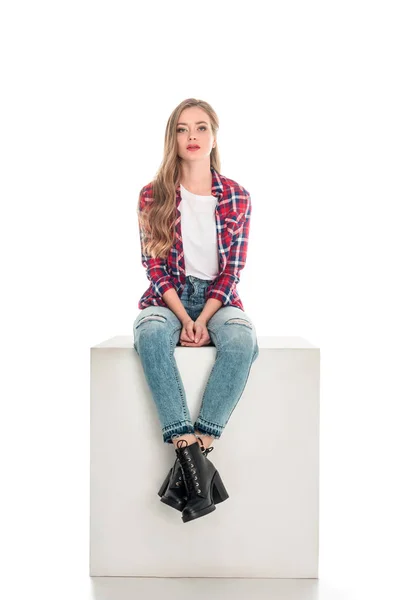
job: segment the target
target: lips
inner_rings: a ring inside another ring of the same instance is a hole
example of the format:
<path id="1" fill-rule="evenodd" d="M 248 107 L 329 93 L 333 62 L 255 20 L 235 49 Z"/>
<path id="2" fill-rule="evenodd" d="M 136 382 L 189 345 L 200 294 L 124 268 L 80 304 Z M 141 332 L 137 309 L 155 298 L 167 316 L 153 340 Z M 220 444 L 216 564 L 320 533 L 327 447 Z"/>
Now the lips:
<path id="1" fill-rule="evenodd" d="M 197 145 L 190 145 L 186 148 L 189 150 L 192 150 L 199 149 L 199 146 Z"/>

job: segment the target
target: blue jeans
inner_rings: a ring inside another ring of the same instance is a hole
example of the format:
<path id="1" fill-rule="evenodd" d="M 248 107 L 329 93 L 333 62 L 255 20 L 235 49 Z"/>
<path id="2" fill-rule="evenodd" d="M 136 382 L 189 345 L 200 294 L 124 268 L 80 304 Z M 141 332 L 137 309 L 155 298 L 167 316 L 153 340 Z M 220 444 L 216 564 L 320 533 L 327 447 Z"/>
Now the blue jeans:
<path id="1" fill-rule="evenodd" d="M 216 358 L 205 389 L 198 418 L 193 425 L 190 416 L 183 384 L 174 355 L 175 346 L 180 345 L 180 336 L 183 326 L 172 310 L 167 307 L 152 306 L 142 309 L 133 324 L 134 348 L 140 358 L 146 379 L 156 405 L 161 426 L 164 442 L 172 444 L 172 438 L 188 433 L 200 432 L 218 439 L 244 391 L 252 365 L 259 353 L 256 331 L 249 317 L 240 308 L 227 305 L 220 307 L 209 320 L 206 325 L 211 341 L 210 345 L 217 348 Z M 180 299 L 191 319 L 195 321 L 201 313 L 205 303 L 205 291 L 211 280 L 205 280 L 189 275 L 186 279 L 185 285 Z M 187 351 L 193 351 L 188 346 Z"/>

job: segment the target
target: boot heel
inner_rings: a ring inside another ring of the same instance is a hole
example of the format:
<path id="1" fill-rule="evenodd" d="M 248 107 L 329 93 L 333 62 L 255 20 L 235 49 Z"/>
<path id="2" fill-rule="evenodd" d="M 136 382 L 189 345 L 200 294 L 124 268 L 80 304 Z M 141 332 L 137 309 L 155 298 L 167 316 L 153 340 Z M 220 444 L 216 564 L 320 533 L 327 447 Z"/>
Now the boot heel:
<path id="1" fill-rule="evenodd" d="M 218 502 L 222 502 L 228 498 L 229 498 L 229 495 L 223 483 L 218 471 L 216 471 L 213 481 L 213 502 L 217 501 L 218 504 Z"/>
<path id="2" fill-rule="evenodd" d="M 169 481 L 171 476 L 172 470 L 172 468 L 171 468 L 159 491 L 158 494 L 161 498 L 165 492 L 168 486 Z"/>

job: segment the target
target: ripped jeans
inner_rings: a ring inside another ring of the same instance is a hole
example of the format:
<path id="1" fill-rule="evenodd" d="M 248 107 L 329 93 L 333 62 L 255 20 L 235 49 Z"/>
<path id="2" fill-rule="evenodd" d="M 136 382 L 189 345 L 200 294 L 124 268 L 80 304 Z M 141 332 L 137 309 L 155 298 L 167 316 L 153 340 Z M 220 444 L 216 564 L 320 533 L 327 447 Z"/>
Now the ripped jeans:
<path id="1" fill-rule="evenodd" d="M 209 376 L 198 417 L 193 426 L 190 416 L 184 388 L 174 355 L 175 346 L 180 345 L 180 336 L 183 326 L 172 310 L 167 307 L 150 306 L 142 309 L 134 321 L 133 330 L 135 351 L 139 355 L 147 382 L 156 405 L 164 442 L 172 444 L 172 438 L 197 431 L 218 439 L 244 391 L 252 365 L 259 353 L 256 331 L 253 324 L 245 312 L 239 308 L 227 305 L 220 307 L 209 320 L 206 325 L 211 341 L 207 346 L 215 346 L 217 351 L 215 362 Z M 204 280 L 188 274 L 181 297 L 181 301 L 191 319 L 195 321 L 201 313 L 205 303 L 205 291 L 211 280 Z M 194 348 L 188 347 L 186 351 L 191 352 Z"/>

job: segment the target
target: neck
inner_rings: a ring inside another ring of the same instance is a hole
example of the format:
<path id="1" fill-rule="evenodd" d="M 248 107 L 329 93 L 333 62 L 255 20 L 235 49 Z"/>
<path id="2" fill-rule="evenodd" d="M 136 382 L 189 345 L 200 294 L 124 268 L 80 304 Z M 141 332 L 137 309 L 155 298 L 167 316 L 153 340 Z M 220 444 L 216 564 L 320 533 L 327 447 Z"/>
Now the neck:
<path id="1" fill-rule="evenodd" d="M 210 168 L 210 163 L 209 160 L 206 162 L 189 162 L 185 161 L 180 164 L 180 183 L 187 189 L 193 188 L 200 189 L 212 189 L 212 174 Z"/>

